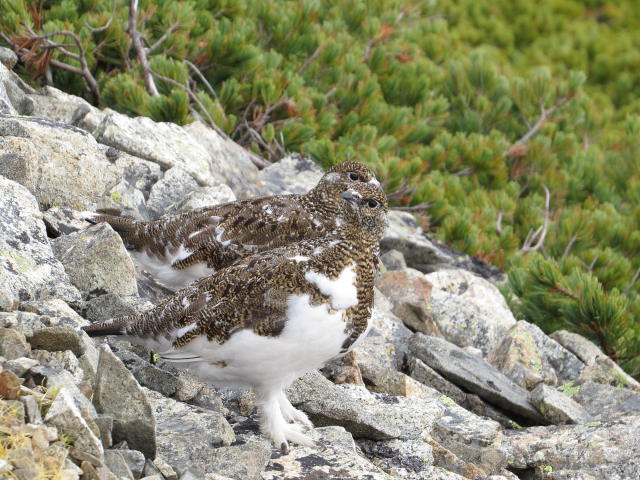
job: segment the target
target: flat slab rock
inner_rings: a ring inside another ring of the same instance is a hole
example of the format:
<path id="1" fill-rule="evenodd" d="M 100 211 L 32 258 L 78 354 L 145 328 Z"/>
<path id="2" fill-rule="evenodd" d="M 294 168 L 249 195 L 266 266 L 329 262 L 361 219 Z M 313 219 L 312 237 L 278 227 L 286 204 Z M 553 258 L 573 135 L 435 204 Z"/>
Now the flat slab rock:
<path id="1" fill-rule="evenodd" d="M 442 339 L 417 333 L 409 341 L 410 350 L 418 358 L 445 377 L 457 385 L 461 386 L 491 403 L 530 419 L 538 421 L 542 420 L 541 416 L 529 401 L 529 393 L 514 383 L 504 375 L 482 359 Z"/>
<path id="2" fill-rule="evenodd" d="M 334 426 L 315 429 L 308 434 L 317 445 L 313 447 L 292 446 L 288 455 L 274 457 L 268 464 L 261 478 L 265 480 L 273 480 L 292 479 L 299 480 L 342 479 L 393 480 L 394 478 L 381 470 L 360 454 L 350 433 L 341 427 Z"/>
<path id="3" fill-rule="evenodd" d="M 311 372 L 295 382 L 288 391 L 290 402 L 308 413 L 316 426 L 338 425 L 343 427 L 355 437 L 377 440 L 384 440 L 398 438 L 405 439 L 420 438 L 422 434 L 430 431 L 436 421 L 441 417 L 444 410 L 436 399 L 406 398 L 383 394 L 373 394 L 363 387 L 347 384 L 335 385 L 325 378 L 318 372 Z"/>

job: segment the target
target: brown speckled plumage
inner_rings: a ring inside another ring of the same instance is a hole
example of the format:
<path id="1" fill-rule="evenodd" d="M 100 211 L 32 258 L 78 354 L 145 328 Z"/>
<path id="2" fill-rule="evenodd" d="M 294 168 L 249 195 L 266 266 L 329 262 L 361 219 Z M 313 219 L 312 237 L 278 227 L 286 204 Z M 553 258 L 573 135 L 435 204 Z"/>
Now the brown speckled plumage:
<path id="1" fill-rule="evenodd" d="M 251 199 L 202 208 L 151 222 L 140 222 L 125 218 L 106 215 L 96 215 L 92 222 L 107 222 L 119 233 L 130 250 L 147 253 L 158 261 L 167 263 L 167 269 L 173 269 L 175 273 L 167 284 L 178 287 L 187 285 L 191 281 L 182 279 L 179 272 L 198 264 L 206 265 L 209 273 L 229 265 L 244 256 L 290 244 L 301 240 L 319 237 L 335 228 L 339 214 L 339 196 L 345 188 L 358 183 L 377 182 L 372 172 L 362 164 L 355 162 L 344 162 L 335 166 L 325 174 L 317 186 L 306 194 L 282 195 Z M 185 251 L 178 259 L 173 256 L 182 247 Z"/>

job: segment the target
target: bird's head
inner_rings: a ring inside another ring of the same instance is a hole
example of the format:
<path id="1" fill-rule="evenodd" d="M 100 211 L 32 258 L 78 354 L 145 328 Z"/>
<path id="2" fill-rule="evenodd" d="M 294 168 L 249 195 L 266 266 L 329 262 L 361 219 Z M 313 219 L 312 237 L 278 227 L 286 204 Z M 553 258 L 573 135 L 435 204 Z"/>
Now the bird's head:
<path id="1" fill-rule="evenodd" d="M 388 202 L 386 196 L 380 186 L 369 183 L 358 183 L 344 190 L 341 196 L 344 203 L 344 213 L 342 216 L 345 226 L 352 227 L 372 235 L 377 239 L 381 239 L 388 225 Z"/>
<path id="2" fill-rule="evenodd" d="M 324 191 L 341 193 L 347 188 L 360 183 L 371 184 L 377 186 L 381 185 L 373 173 L 366 165 L 353 161 L 347 161 L 338 164 L 329 169 L 321 179 L 316 188 Z"/>

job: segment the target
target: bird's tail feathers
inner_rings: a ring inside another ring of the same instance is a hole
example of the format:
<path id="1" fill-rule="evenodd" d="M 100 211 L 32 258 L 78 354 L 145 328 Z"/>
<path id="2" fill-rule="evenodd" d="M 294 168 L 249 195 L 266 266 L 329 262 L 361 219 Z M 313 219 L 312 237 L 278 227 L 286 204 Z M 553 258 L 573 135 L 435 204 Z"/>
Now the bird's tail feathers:
<path id="1" fill-rule="evenodd" d="M 85 220 L 93 224 L 105 222 L 109 224 L 117 233 L 129 233 L 137 230 L 137 222 L 129 218 L 103 214 L 93 214 L 85 217 Z"/>
<path id="2" fill-rule="evenodd" d="M 123 317 L 118 319 L 109 319 L 104 321 L 96 322 L 88 326 L 81 327 L 90 337 L 112 335 L 125 335 L 126 331 L 127 317 Z"/>

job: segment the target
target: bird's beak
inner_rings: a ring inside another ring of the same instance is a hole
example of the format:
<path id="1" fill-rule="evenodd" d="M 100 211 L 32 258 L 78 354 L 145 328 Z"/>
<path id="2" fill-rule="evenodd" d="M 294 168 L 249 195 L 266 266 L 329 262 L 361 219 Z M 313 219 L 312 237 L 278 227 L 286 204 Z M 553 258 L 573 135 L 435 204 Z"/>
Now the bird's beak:
<path id="1" fill-rule="evenodd" d="M 355 204 L 358 200 L 362 199 L 362 197 L 359 193 L 352 189 L 349 189 L 342 194 L 341 197 L 350 202 Z"/>

